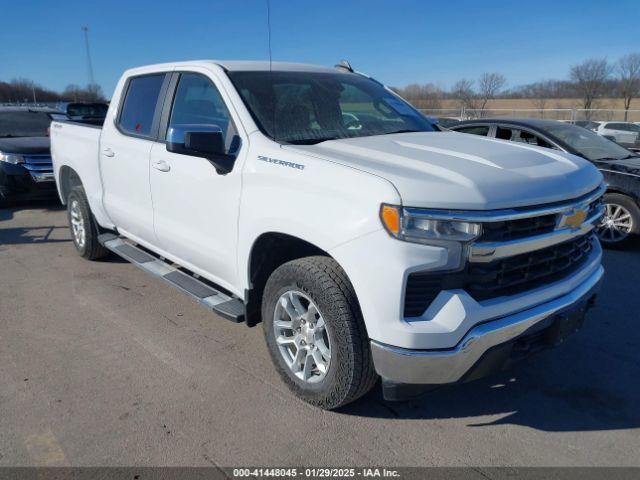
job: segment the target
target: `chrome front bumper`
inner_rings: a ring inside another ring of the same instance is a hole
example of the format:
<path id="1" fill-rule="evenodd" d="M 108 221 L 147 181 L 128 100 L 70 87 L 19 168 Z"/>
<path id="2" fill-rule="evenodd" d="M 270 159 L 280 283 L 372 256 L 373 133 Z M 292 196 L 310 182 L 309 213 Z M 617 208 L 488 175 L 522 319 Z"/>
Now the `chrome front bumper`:
<path id="1" fill-rule="evenodd" d="M 572 308 L 588 301 L 597 293 L 605 270 L 601 266 L 576 288 L 566 295 L 524 311 L 483 323 L 472 328 L 454 348 L 438 350 L 410 350 L 387 345 L 375 341 L 371 342 L 372 355 L 376 370 L 384 381 L 402 384 L 427 384 L 432 385 L 454 383 L 463 379 L 474 367 L 488 351 L 500 345 L 509 343 L 525 335 L 550 318 L 561 315 Z"/>

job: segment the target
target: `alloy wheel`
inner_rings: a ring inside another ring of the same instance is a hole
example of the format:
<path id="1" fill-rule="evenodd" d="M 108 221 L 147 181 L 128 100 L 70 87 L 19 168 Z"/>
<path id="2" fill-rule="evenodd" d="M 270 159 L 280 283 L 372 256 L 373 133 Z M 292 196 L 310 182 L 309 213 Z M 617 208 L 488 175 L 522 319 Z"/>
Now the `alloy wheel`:
<path id="1" fill-rule="evenodd" d="M 300 292 L 291 290 L 282 294 L 277 302 L 274 314 L 273 328 L 278 349 L 284 361 L 294 375 L 301 380 L 308 383 L 317 383 L 323 380 L 328 372 L 331 360 L 331 346 L 326 324 L 319 310 L 313 301 L 306 295 Z"/>
<path id="2" fill-rule="evenodd" d="M 608 203 L 605 206 L 605 213 L 597 230 L 598 235 L 601 241 L 605 243 L 617 243 L 626 239 L 630 234 L 633 228 L 633 220 L 630 212 L 623 206 L 618 204 Z"/>

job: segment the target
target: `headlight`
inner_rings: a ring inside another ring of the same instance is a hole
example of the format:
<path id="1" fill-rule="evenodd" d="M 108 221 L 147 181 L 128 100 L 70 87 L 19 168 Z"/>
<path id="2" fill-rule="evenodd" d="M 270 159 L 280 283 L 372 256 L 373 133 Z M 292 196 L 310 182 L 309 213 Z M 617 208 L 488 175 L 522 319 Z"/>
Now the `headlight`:
<path id="1" fill-rule="evenodd" d="M 380 214 L 381 220 L 387 231 L 393 236 L 402 240 L 417 243 L 429 243 L 435 240 L 448 241 L 468 242 L 474 240 L 481 234 L 482 228 L 481 223 L 476 223 L 436 218 L 428 212 L 413 208 L 409 210 L 402 207 L 382 204 Z"/>
<path id="2" fill-rule="evenodd" d="M 24 163 L 24 159 L 21 155 L 11 154 L 0 152 L 0 161 L 13 164 L 19 164 Z"/>

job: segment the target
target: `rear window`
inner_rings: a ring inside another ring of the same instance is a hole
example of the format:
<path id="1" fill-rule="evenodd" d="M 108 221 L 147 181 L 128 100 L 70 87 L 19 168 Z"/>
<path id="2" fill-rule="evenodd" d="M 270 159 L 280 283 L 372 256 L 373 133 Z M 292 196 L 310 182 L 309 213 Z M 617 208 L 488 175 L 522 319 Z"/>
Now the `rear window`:
<path id="1" fill-rule="evenodd" d="M 163 82 L 165 78 L 165 74 L 154 74 L 131 78 L 122 109 L 119 122 L 120 128 L 126 132 L 143 136 L 150 136 L 155 113 L 159 102 L 158 101 Z"/>

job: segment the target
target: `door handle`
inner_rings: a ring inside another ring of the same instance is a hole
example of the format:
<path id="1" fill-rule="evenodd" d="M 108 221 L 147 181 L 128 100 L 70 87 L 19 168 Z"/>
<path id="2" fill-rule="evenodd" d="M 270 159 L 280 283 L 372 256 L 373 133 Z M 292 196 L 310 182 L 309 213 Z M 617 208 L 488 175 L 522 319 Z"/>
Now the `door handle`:
<path id="1" fill-rule="evenodd" d="M 115 156 L 115 152 L 111 149 L 110 148 L 106 148 L 102 150 L 104 151 L 103 152 L 104 156 L 109 157 L 113 157 Z"/>
<path id="2" fill-rule="evenodd" d="M 160 161 L 156 161 L 152 162 L 152 167 L 162 172 L 166 172 L 170 171 L 171 167 L 170 166 L 167 162 L 163 160 L 158 160 Z"/>

